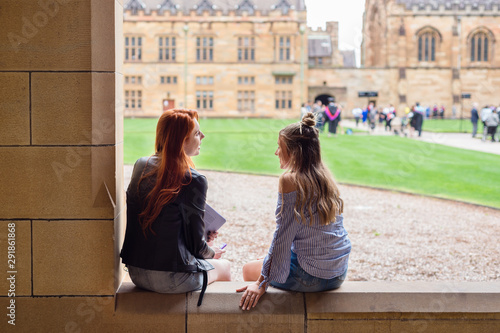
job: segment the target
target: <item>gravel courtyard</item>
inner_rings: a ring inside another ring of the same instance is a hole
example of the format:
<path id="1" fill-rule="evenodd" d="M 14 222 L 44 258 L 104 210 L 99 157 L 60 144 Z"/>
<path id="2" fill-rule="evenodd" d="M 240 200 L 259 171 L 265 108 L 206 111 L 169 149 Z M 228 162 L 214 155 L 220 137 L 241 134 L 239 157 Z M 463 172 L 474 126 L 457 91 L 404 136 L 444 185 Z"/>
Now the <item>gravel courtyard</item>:
<path id="1" fill-rule="evenodd" d="M 349 263 L 348 280 L 355 281 L 500 281 L 500 210 L 451 201 L 340 184 L 341 195 L 345 203 L 344 224 L 352 243 L 352 250 Z M 242 281 L 241 270 L 244 263 L 265 255 L 271 241 L 275 226 L 274 215 L 277 199 L 278 177 L 235 174 L 209 171 L 200 171 L 208 178 L 209 186 L 207 202 L 226 218 L 227 222 L 219 231 L 218 243 L 228 243 L 225 259 L 231 260 L 233 281 Z M 128 186 L 132 165 L 125 167 L 125 186 Z"/>

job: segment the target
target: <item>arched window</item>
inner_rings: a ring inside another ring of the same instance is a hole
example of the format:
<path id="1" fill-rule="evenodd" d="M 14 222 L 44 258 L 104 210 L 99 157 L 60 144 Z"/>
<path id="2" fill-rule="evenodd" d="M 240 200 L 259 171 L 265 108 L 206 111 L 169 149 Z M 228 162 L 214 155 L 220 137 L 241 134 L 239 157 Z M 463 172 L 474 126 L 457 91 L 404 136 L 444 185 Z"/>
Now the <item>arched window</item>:
<path id="1" fill-rule="evenodd" d="M 486 62 L 490 61 L 490 52 L 492 41 L 487 32 L 480 31 L 473 34 L 470 38 L 470 62 Z"/>
<path id="2" fill-rule="evenodd" d="M 422 61 L 429 62 L 434 62 L 436 59 L 436 51 L 439 39 L 438 35 L 435 31 L 426 30 L 418 35 L 418 59 L 421 63 Z"/>

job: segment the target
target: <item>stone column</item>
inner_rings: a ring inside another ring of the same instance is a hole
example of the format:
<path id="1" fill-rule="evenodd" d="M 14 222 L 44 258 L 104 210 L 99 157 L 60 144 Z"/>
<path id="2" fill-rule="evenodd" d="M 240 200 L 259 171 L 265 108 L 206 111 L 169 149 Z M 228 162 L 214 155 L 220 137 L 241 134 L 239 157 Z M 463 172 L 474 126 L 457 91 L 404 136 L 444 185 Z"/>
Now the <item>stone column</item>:
<path id="1" fill-rule="evenodd" d="M 7 310 L 15 321 L 15 327 L 4 318 L 0 324 L 0 332 L 15 328 L 20 331 L 87 331 L 101 322 L 105 313 L 112 313 L 114 295 L 120 275 L 118 255 L 122 232 L 123 184 L 122 53 L 122 21 L 123 5 L 121 0 L 3 0 L 0 9 L 0 170 L 2 185 L 0 193 L 0 248 L 1 268 L 0 290 L 2 309 L 15 304 L 15 311 Z M 9 253 L 6 243 L 10 239 L 13 252 Z"/>

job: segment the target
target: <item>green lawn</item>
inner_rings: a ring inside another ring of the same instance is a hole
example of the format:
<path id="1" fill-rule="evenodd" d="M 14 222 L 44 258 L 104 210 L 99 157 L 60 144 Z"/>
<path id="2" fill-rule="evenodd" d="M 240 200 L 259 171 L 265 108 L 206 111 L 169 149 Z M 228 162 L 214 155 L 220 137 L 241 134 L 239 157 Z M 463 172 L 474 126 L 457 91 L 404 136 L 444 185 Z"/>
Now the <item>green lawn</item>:
<path id="1" fill-rule="evenodd" d="M 469 119 L 465 119 L 461 120 L 457 119 L 424 119 L 423 130 L 426 131 L 432 132 L 455 133 L 472 133 L 472 125 Z M 482 129 L 482 124 L 478 124 L 478 130 L 481 131 Z"/>
<path id="2" fill-rule="evenodd" d="M 365 185 L 466 201 L 500 208 L 500 156 L 427 143 L 394 136 L 371 136 L 354 134 L 328 138 L 325 134 L 321 136 L 323 158 L 335 176 L 337 180 L 344 183 Z M 202 143 L 201 154 L 193 159 L 197 168 L 214 170 L 276 175 L 280 174 L 279 164 L 274 152 L 277 146 L 278 131 L 292 121 L 288 120 L 249 119 L 202 119 L 199 124 L 206 137 Z M 156 119 L 125 119 L 125 163 L 133 164 L 137 158 L 153 153 Z"/>

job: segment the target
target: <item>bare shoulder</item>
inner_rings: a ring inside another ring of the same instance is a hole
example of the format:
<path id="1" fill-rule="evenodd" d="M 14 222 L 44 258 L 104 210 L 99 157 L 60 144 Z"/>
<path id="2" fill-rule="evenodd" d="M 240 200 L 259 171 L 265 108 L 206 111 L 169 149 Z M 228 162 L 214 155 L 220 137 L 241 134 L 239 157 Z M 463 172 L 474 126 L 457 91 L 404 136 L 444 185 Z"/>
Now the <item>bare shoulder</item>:
<path id="1" fill-rule="evenodd" d="M 279 192 L 284 193 L 289 193 L 297 190 L 297 187 L 295 179 L 295 175 L 292 173 L 286 172 L 280 176 L 279 185 Z"/>

